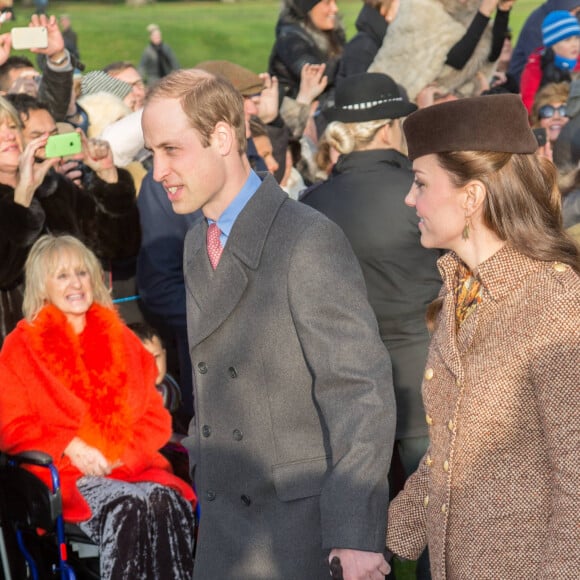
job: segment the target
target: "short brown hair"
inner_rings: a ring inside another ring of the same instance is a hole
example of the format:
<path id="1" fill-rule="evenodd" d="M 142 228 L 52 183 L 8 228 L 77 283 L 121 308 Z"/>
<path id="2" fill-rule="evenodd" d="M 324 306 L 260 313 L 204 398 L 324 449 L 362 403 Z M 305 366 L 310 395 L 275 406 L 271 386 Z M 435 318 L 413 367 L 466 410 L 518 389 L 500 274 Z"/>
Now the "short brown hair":
<path id="1" fill-rule="evenodd" d="M 235 130 L 239 154 L 246 153 L 246 135 L 243 98 L 230 82 L 200 69 L 180 69 L 161 79 L 158 84 L 153 87 L 146 98 L 146 103 L 161 98 L 171 98 L 178 99 L 192 127 L 200 134 L 202 145 L 208 148 L 211 136 L 218 122 L 225 122 Z"/>
<path id="2" fill-rule="evenodd" d="M 69 252 L 77 256 L 87 269 L 91 279 L 94 301 L 106 307 L 113 308 L 113 303 L 108 290 L 105 285 L 102 267 L 94 253 L 75 237 L 68 235 L 44 235 L 35 242 L 30 251 L 25 266 L 25 286 L 23 304 L 23 311 L 25 318 L 29 321 L 33 321 L 46 303 L 46 279 L 55 270 L 59 257 L 65 252 Z"/>

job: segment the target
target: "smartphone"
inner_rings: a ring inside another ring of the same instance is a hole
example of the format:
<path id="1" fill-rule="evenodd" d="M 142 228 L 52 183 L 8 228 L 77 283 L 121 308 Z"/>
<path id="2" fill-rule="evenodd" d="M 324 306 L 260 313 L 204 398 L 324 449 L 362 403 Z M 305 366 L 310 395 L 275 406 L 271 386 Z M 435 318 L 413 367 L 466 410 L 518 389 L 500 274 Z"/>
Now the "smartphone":
<path id="1" fill-rule="evenodd" d="M 542 128 L 535 128 L 534 127 L 533 132 L 536 138 L 538 145 L 538 147 L 542 147 L 546 145 L 547 139 L 547 133 L 545 128 L 541 127 Z"/>
<path id="2" fill-rule="evenodd" d="M 81 134 L 75 132 L 61 134 L 50 136 L 47 141 L 45 148 L 45 158 L 64 157 L 74 155 L 82 152 Z"/>
<path id="3" fill-rule="evenodd" d="M 11 30 L 12 48 L 17 50 L 35 48 L 47 48 L 48 44 L 47 27 L 16 27 Z"/>

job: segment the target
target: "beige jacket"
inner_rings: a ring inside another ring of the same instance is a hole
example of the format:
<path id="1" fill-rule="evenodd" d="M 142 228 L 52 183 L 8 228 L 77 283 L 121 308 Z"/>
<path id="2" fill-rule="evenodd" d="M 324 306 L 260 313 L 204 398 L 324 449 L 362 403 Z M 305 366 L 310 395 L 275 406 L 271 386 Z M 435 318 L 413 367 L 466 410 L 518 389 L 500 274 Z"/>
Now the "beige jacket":
<path id="1" fill-rule="evenodd" d="M 578 578 L 580 560 L 580 277 L 565 264 L 535 261 L 506 246 L 480 266 L 479 272 L 484 288 L 483 301 L 455 335 L 453 287 L 457 258 L 452 252 L 440 259 L 444 301 L 432 342 L 424 376 L 423 393 L 431 442 L 423 462 L 389 508 L 387 547 L 404 558 L 417 559 L 428 539 L 433 580 L 480 579 L 506 580 L 552 578 L 560 580 Z"/>
<path id="2" fill-rule="evenodd" d="M 445 64 L 449 50 L 462 38 L 479 7 L 481 0 L 404 0 L 401 4 L 397 16 L 389 28 L 382 45 L 368 71 L 388 74 L 404 87 L 410 99 L 414 100 L 419 92 L 430 83 L 434 83 L 448 90 L 454 90 L 466 96 L 477 94 L 481 88 L 476 78 L 477 73 L 481 72 L 485 78 L 490 78 L 496 65 L 487 61 L 491 47 L 491 25 L 487 28 L 475 49 L 474 53 L 461 70 L 457 70 Z"/>

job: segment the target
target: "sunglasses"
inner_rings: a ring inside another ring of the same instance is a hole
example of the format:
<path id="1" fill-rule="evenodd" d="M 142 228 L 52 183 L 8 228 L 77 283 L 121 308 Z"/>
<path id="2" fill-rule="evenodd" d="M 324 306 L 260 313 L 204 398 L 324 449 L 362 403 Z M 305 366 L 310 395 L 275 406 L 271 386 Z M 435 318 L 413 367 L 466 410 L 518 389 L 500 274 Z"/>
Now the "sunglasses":
<path id="1" fill-rule="evenodd" d="M 538 111 L 538 115 L 540 119 L 544 119 L 551 118 L 557 113 L 562 117 L 567 117 L 567 109 L 566 105 L 560 105 L 559 107 L 555 107 L 551 105 L 543 105 Z"/>

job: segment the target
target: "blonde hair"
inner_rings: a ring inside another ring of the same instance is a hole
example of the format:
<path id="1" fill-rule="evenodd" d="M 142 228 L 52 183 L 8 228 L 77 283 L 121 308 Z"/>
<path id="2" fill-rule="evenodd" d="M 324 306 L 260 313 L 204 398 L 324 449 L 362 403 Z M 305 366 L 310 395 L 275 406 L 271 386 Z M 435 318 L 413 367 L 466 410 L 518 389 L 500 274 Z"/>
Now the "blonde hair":
<path id="1" fill-rule="evenodd" d="M 207 148 L 210 143 L 210 139 L 218 122 L 224 122 L 233 128 L 236 135 L 237 146 L 239 154 L 246 153 L 246 134 L 243 97 L 227 79 L 213 75 L 200 69 L 182 69 L 173 72 L 159 81 L 151 90 L 146 98 L 146 103 L 162 98 L 178 99 L 185 114 L 189 120 L 191 126 L 200 134 L 202 145 Z"/>
<path id="2" fill-rule="evenodd" d="M 540 120 L 539 117 L 539 109 L 545 105 L 557 102 L 566 104 L 569 97 L 569 83 L 565 82 L 559 83 L 550 83 L 539 89 L 535 96 L 530 116 L 530 122 L 533 127 L 539 127 Z"/>
<path id="3" fill-rule="evenodd" d="M 4 122 L 6 119 L 10 119 L 15 123 L 19 130 L 22 130 L 22 121 L 17 111 L 13 105 L 5 98 L 0 96 L 0 122 Z"/>
<path id="4" fill-rule="evenodd" d="M 353 151 L 363 149 L 371 143 L 379 130 L 384 126 L 393 122 L 387 119 L 382 119 L 356 123 L 346 123 L 335 121 L 329 124 L 325 131 L 325 137 L 329 144 L 342 154 L 348 154 Z"/>
<path id="5" fill-rule="evenodd" d="M 40 311 L 47 304 L 46 282 L 47 278 L 56 271 L 59 261 L 64 253 L 69 253 L 77 257 L 87 270 L 91 281 L 94 301 L 108 308 L 113 308 L 113 303 L 109 292 L 104 283 L 104 277 L 102 268 L 95 254 L 78 239 L 70 235 L 43 235 L 35 242 L 30 251 L 25 266 L 25 284 L 23 304 L 24 317 L 30 322 L 34 320 Z"/>

